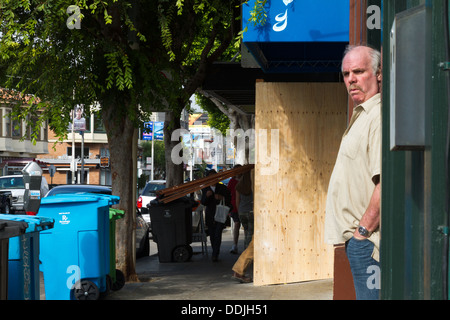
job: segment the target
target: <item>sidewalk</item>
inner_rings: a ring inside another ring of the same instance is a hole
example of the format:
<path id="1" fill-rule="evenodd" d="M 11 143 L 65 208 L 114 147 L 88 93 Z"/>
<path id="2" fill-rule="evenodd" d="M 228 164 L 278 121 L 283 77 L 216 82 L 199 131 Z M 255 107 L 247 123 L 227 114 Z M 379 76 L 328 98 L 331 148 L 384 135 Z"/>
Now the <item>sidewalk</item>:
<path id="1" fill-rule="evenodd" d="M 150 256 L 137 260 L 136 269 L 140 282 L 129 282 L 120 290 L 109 294 L 105 300 L 332 300 L 333 280 L 331 279 L 289 284 L 262 286 L 254 286 L 253 283 L 243 284 L 231 278 L 232 273 L 231 269 L 239 255 L 229 254 L 232 243 L 230 228 L 226 228 L 223 233 L 221 252 L 218 262 L 211 262 L 211 249 L 208 237 L 208 256 L 201 253 L 201 242 L 192 243 L 194 254 L 190 261 L 185 263 L 160 263 L 157 254 L 157 245 L 151 240 Z M 244 234 L 241 228 L 239 240 L 239 250 L 242 251 Z M 252 275 L 253 269 L 247 274 Z"/>

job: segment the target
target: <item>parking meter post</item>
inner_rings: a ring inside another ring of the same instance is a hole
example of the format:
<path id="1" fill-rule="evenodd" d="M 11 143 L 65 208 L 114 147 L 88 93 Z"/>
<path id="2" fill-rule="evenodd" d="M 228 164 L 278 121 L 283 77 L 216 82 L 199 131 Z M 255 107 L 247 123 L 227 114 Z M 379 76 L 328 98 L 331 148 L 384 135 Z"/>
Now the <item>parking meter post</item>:
<path id="1" fill-rule="evenodd" d="M 39 209 L 40 205 L 41 197 L 41 193 L 42 171 L 41 167 L 35 162 L 29 162 L 22 170 L 25 187 L 24 198 L 24 209 L 27 215 L 36 215 Z"/>

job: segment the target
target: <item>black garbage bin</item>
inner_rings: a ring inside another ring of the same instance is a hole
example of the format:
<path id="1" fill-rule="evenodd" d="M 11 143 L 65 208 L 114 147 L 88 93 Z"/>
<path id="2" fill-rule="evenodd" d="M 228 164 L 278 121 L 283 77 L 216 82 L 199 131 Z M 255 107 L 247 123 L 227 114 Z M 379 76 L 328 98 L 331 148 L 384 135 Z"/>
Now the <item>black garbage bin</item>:
<path id="1" fill-rule="evenodd" d="M 13 237 L 19 236 L 25 233 L 28 226 L 27 222 L 20 221 L 13 221 L 0 219 L 0 300 L 7 300 L 8 294 L 8 280 L 9 248 L 9 239 Z"/>
<path id="2" fill-rule="evenodd" d="M 159 262 L 184 262 L 189 261 L 192 256 L 193 251 L 190 245 L 192 242 L 192 203 L 189 197 L 184 197 L 165 204 L 157 201 L 152 201 L 148 206 L 152 227 L 153 241 L 157 243 Z"/>

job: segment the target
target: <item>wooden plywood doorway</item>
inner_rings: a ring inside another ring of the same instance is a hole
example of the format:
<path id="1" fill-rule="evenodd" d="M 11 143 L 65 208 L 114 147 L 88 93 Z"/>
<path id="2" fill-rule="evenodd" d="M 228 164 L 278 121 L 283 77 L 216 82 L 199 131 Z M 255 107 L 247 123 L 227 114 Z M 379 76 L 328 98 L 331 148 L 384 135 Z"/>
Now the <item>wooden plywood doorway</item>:
<path id="1" fill-rule="evenodd" d="M 270 83 L 258 82 L 256 86 L 255 128 L 257 140 L 257 146 L 255 172 L 255 226 L 254 245 L 255 249 L 254 272 L 254 285 L 264 285 L 297 282 L 333 278 L 333 246 L 324 243 L 325 202 L 329 179 L 335 162 L 341 138 L 347 123 L 347 93 L 343 83 Z M 271 137 L 277 137 L 278 146 L 272 145 L 265 149 L 263 144 L 270 145 Z"/>

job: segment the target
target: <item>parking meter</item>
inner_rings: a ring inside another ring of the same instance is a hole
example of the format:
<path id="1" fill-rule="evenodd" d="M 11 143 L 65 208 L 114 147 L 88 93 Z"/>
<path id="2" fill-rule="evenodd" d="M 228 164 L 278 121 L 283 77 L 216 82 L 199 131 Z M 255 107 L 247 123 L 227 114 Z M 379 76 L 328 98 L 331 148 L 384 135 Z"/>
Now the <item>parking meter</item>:
<path id="1" fill-rule="evenodd" d="M 22 169 L 24 184 L 25 184 L 24 201 L 24 208 L 25 212 L 29 215 L 36 215 L 38 211 L 40 206 L 41 196 L 41 191 L 40 193 L 42 178 L 42 170 L 40 166 L 35 162 L 30 162 Z"/>

